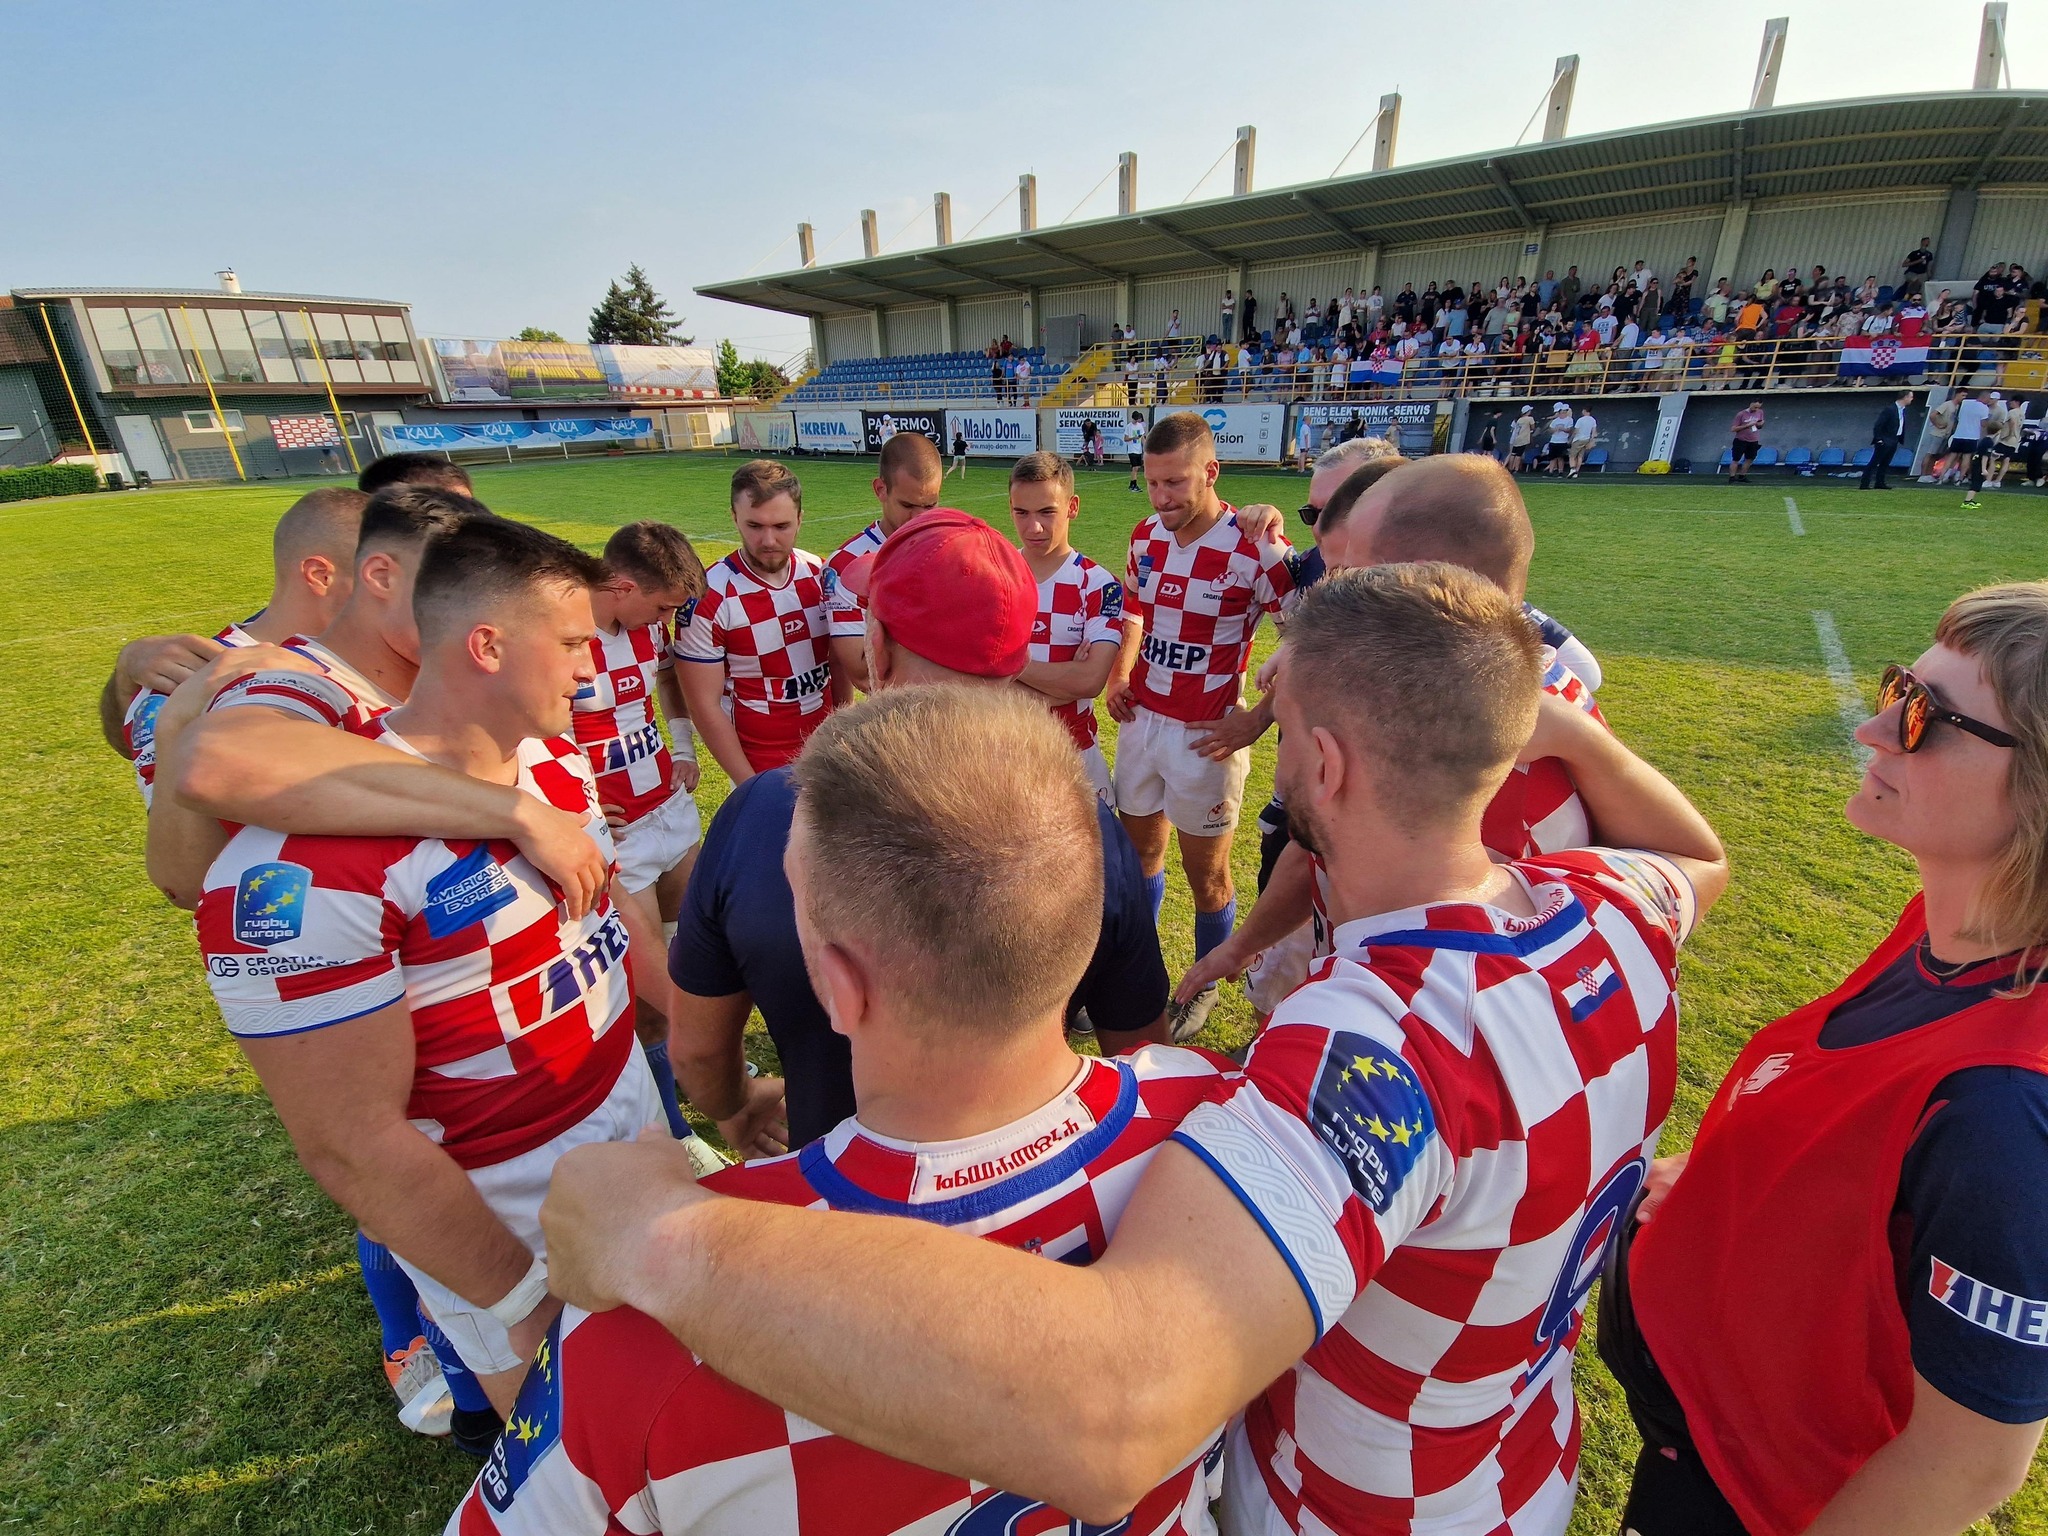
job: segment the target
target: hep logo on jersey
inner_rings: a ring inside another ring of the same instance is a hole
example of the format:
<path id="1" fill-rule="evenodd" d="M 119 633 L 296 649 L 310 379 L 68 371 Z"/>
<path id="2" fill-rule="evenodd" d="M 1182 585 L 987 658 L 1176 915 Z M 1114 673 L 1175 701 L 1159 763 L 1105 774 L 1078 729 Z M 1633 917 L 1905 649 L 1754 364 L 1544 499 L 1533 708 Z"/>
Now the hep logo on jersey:
<path id="1" fill-rule="evenodd" d="M 2048 1347 L 2048 1303 L 2006 1292 L 1975 1278 L 1936 1257 L 1930 1257 L 1929 1293 L 1940 1305 L 1971 1324 L 2020 1343 L 2038 1347 Z"/>
<path id="2" fill-rule="evenodd" d="M 305 902 L 312 876 L 307 866 L 276 860 L 256 865 L 244 870 L 237 883 L 234 912 L 234 936 L 237 943 L 265 948 L 298 939 L 303 931 Z"/>
<path id="3" fill-rule="evenodd" d="M 1311 1125 L 1344 1163 L 1354 1189 L 1375 1212 L 1385 1212 L 1435 1132 L 1434 1111 L 1411 1067 L 1366 1036 L 1340 1031 L 1331 1035 L 1311 1106 Z"/>

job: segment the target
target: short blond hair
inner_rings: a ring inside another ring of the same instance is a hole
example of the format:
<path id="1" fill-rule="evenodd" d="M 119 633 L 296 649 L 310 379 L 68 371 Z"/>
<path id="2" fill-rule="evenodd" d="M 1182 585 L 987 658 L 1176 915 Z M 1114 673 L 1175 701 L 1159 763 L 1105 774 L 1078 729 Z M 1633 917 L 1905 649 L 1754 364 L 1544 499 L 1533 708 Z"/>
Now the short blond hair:
<path id="1" fill-rule="evenodd" d="M 998 1034 L 1061 1011 L 1089 964 L 1099 934 L 1103 886 L 1101 838 L 1094 797 L 1070 738 L 1041 702 L 1017 690 L 938 683 L 888 690 L 831 715 L 810 739 L 796 763 L 797 813 L 808 839 L 807 916 L 823 939 L 856 942 L 879 961 L 878 982 L 894 991 L 916 1015 L 965 1021 Z"/>
<path id="2" fill-rule="evenodd" d="M 1971 591 L 1953 602 L 1937 624 L 1934 640 L 1978 661 L 2017 744 L 2011 755 L 2007 789 L 2017 823 L 2013 840 L 1970 905 L 1969 936 L 2007 951 L 2048 944 L 2048 582 L 2030 581 L 1995 585 Z M 2023 967 L 2015 991 L 2030 991 L 2048 968 L 2048 956 L 2036 955 Z"/>
<path id="3" fill-rule="evenodd" d="M 1517 603 L 1492 581 L 1457 565 L 1432 562 L 1335 571 L 1306 591 L 1288 624 L 1286 691 L 1309 725 L 1326 729 L 1371 763 L 1376 792 L 1399 817 L 1417 826 L 1440 826 L 1482 806 L 1497 791 L 1534 728 L 1543 671 L 1540 639 Z"/>

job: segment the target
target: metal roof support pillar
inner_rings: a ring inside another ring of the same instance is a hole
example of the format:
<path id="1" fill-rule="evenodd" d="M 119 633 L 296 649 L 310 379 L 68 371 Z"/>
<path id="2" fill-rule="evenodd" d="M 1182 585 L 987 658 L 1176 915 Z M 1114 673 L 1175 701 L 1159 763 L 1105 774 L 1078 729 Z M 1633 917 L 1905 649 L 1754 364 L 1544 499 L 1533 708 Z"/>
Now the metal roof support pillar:
<path id="1" fill-rule="evenodd" d="M 941 342 L 941 351 L 948 352 L 959 350 L 956 299 L 950 296 L 940 300 Z"/>
<path id="2" fill-rule="evenodd" d="M 823 317 L 818 315 L 812 315 L 809 320 L 809 327 L 811 347 L 811 363 L 814 368 L 821 369 L 827 364 L 826 333 Z"/>
<path id="3" fill-rule="evenodd" d="M 860 223 L 864 258 L 872 258 L 878 254 L 879 246 L 877 219 L 875 209 L 865 209 L 860 212 Z"/>
<path id="4" fill-rule="evenodd" d="M 1137 280 L 1134 274 L 1126 274 L 1117 285 L 1114 302 L 1114 320 L 1119 326 L 1134 324 L 1137 304 Z"/>
<path id="5" fill-rule="evenodd" d="M 1525 276 L 1533 283 L 1540 280 L 1542 273 L 1543 250 L 1547 234 L 1548 223 L 1538 223 L 1527 230 L 1519 259 L 1522 264 L 1516 275 L 1520 277 Z"/>
<path id="6" fill-rule="evenodd" d="M 1976 188 L 1958 186 L 1950 188 L 1936 244 L 1935 275 L 1964 272 L 1963 263 L 1972 233 L 1978 198 Z"/>
<path id="7" fill-rule="evenodd" d="M 1548 142 L 1564 139 L 1568 131 L 1568 122 L 1580 60 L 1578 55 L 1561 56 L 1556 62 L 1545 115 L 1541 140 Z"/>
<path id="8" fill-rule="evenodd" d="M 1989 0 L 1984 5 L 1972 88 L 1976 90 L 1997 90 L 2006 71 L 2005 32 L 2008 7 L 2004 0 Z"/>
<path id="9" fill-rule="evenodd" d="M 1128 151 L 1120 154 L 1117 173 L 1118 216 L 1129 216 L 1137 211 L 1138 188 L 1137 183 L 1137 153 Z"/>
<path id="10" fill-rule="evenodd" d="M 1251 193 L 1253 185 L 1256 133 L 1255 127 L 1247 125 L 1237 128 L 1235 144 L 1232 195 L 1241 197 Z"/>
<path id="11" fill-rule="evenodd" d="M 1019 230 L 1023 233 L 1035 232 L 1038 227 L 1038 210 L 1036 174 L 1024 174 L 1019 177 Z"/>
<path id="12" fill-rule="evenodd" d="M 1773 107 L 1783 53 L 1789 18 L 1781 17 L 1767 20 L 1749 105 L 1752 111 Z"/>
<path id="13" fill-rule="evenodd" d="M 797 225 L 800 262 L 800 266 L 807 269 L 815 267 L 816 263 L 815 243 L 813 226 L 807 222 Z"/>
<path id="14" fill-rule="evenodd" d="M 887 330 L 886 313 L 883 307 L 878 306 L 869 309 L 872 356 L 882 357 L 887 355 Z"/>
<path id="15" fill-rule="evenodd" d="M 1375 172 L 1386 171 L 1392 167 L 1395 157 L 1400 119 L 1402 98 L 1398 92 L 1381 96 L 1375 124 L 1371 169 Z"/>
<path id="16" fill-rule="evenodd" d="M 942 247 L 953 243 L 952 230 L 952 207 L 949 193 L 941 192 L 934 194 L 935 244 Z"/>
<path id="17" fill-rule="evenodd" d="M 1750 208 L 1746 199 L 1730 202 L 1725 213 L 1707 280 L 1710 286 L 1726 277 L 1738 293 L 1748 285 L 1738 278 L 1736 269 Z"/>
<path id="18" fill-rule="evenodd" d="M 1031 339 L 1030 345 L 1043 345 L 1044 339 L 1041 309 L 1041 289 L 1035 285 L 1028 288 L 1023 299 L 1026 317 L 1026 333 Z"/>
<path id="19" fill-rule="evenodd" d="M 1375 245 L 1361 252 L 1359 259 L 1357 293 L 1361 299 L 1369 294 L 1378 281 L 1377 272 L 1381 248 Z"/>

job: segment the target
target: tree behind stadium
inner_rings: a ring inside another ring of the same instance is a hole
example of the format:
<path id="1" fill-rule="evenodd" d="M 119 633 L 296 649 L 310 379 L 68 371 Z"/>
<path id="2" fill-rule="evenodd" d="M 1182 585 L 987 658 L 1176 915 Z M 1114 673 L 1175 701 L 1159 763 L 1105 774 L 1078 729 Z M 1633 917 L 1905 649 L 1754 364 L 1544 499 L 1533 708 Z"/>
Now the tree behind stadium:
<path id="1" fill-rule="evenodd" d="M 623 282 L 612 281 L 602 302 L 591 313 L 588 338 L 592 345 L 617 344 L 622 345 L 689 346 L 694 338 L 679 334 L 680 323 L 637 264 L 631 264 Z"/>

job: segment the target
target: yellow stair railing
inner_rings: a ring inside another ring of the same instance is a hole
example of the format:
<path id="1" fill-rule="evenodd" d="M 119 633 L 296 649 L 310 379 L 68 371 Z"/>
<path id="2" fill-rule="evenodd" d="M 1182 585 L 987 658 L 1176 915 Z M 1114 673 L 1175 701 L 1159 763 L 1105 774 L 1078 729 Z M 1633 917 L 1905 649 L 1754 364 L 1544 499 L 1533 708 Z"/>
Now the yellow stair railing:
<path id="1" fill-rule="evenodd" d="M 1101 374 L 1108 369 L 1112 361 L 1112 348 L 1107 344 L 1099 343 L 1088 349 L 1062 377 L 1058 384 L 1038 401 L 1040 408 L 1055 408 L 1072 405 L 1094 386 Z"/>

